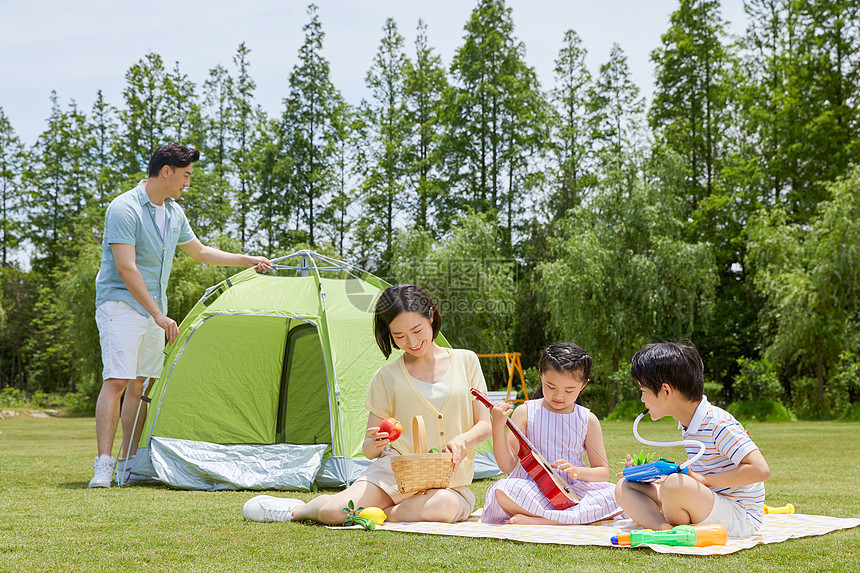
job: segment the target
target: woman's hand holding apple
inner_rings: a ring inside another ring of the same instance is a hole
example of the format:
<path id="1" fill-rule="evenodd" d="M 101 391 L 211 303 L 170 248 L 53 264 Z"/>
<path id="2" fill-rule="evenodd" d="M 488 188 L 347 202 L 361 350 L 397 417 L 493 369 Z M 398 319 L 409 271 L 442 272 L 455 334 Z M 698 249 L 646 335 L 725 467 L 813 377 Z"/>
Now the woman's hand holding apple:
<path id="1" fill-rule="evenodd" d="M 375 427 L 369 427 L 366 432 L 366 442 L 369 441 L 376 453 L 376 456 L 367 455 L 367 449 L 365 453 L 369 459 L 372 459 L 379 456 L 383 450 L 387 447 L 390 442 L 387 435 L 388 434 L 380 433 L 380 427 L 373 426 Z"/>

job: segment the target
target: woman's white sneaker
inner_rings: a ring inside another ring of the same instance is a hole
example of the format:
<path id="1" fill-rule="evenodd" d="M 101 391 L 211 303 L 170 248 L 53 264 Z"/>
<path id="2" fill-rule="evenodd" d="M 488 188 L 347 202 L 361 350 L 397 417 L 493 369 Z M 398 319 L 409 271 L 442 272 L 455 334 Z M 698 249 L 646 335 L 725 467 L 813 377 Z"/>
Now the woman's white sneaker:
<path id="1" fill-rule="evenodd" d="M 248 500 L 243 507 L 243 516 L 245 520 L 260 522 L 288 522 L 292 520 L 292 512 L 295 507 L 305 504 L 302 500 L 287 498 L 283 498 L 266 495 L 259 495 Z"/>

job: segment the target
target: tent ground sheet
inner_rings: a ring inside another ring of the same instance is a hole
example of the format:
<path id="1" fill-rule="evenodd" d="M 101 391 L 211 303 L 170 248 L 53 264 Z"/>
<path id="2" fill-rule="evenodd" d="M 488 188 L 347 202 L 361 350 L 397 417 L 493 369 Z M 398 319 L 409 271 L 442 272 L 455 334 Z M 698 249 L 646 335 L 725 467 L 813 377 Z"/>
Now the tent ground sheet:
<path id="1" fill-rule="evenodd" d="M 377 530 L 411 533 L 504 539 L 530 543 L 546 543 L 550 544 L 612 546 L 610 538 L 618 533 L 637 529 L 633 520 L 610 520 L 587 526 L 501 525 L 481 524 L 479 510 L 465 522 L 450 524 L 427 522 L 397 523 L 385 523 Z M 730 538 L 726 545 L 703 547 L 679 547 L 660 545 L 648 545 L 652 550 L 662 553 L 701 555 L 718 555 L 729 554 L 758 545 L 776 543 L 795 538 L 821 535 L 840 529 L 848 529 L 860 526 L 860 519 L 797 514 L 769 514 L 764 516 L 763 525 L 755 535 L 746 539 Z"/>

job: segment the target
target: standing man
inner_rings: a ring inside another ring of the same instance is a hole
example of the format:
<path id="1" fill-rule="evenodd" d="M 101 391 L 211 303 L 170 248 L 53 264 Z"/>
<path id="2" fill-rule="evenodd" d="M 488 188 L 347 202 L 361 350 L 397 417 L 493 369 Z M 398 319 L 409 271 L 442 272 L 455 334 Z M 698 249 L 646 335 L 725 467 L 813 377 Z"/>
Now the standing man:
<path id="1" fill-rule="evenodd" d="M 172 343 L 178 337 L 178 325 L 168 317 L 166 291 L 175 251 L 177 245 L 195 261 L 211 265 L 255 267 L 259 271 L 274 268 L 266 257 L 227 253 L 201 244 L 192 231 L 182 208 L 175 202 L 189 185 L 194 162 L 199 160 L 199 151 L 176 143 L 169 143 L 155 150 L 149 163 L 148 178 L 113 200 L 106 211 L 101 264 L 96 280 L 96 320 L 99 331 L 103 365 L 103 384 L 96 406 L 96 424 L 98 455 L 94 463 L 94 475 L 88 487 L 110 487 L 116 462 L 110 455 L 121 409 L 123 436 L 121 451 L 130 452 L 134 421 L 145 378 L 158 378 L 162 371 L 164 339 Z"/>

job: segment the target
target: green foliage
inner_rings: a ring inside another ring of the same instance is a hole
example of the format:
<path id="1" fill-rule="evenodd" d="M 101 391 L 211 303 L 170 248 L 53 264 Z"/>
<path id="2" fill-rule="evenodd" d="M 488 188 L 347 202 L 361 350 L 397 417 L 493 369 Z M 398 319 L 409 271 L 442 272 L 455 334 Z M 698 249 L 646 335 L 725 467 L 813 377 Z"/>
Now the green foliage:
<path id="1" fill-rule="evenodd" d="M 490 215 L 474 214 L 461 219 L 458 226 L 448 238 L 438 243 L 432 240 L 428 231 L 417 227 L 399 234 L 396 249 L 397 257 L 393 262 L 393 272 L 396 282 L 408 282 L 420 285 L 434 297 L 441 312 L 443 324 L 442 331 L 453 346 L 470 349 L 478 353 L 498 353 L 512 351 L 510 323 L 514 320 L 515 266 L 513 261 L 503 258 L 499 230 L 493 223 Z M 495 384 L 501 384 L 501 376 L 504 370 L 504 361 L 484 361 L 485 372 L 496 373 Z M 495 382 L 488 377 L 491 386 Z"/>
<path id="2" fill-rule="evenodd" d="M 22 205 L 21 180 L 21 174 L 26 155 L 24 146 L 16 134 L 2 107 L 0 107 L 0 268 L 5 268 L 13 263 L 13 255 L 18 248 L 23 238 L 22 223 L 16 215 L 20 212 Z"/>
<path id="3" fill-rule="evenodd" d="M 356 508 L 353 500 L 349 500 L 348 506 L 342 510 L 347 514 L 347 518 L 343 525 L 344 526 L 359 525 L 368 530 L 374 530 L 376 525 L 372 519 L 358 515 L 365 507 L 360 507 Z"/>
<path id="4" fill-rule="evenodd" d="M 92 228 L 96 223 L 88 218 L 95 214 L 89 208 L 92 198 L 94 169 L 90 169 L 88 152 L 92 145 L 91 136 L 86 117 L 73 102 L 64 110 L 56 93 L 52 92 L 51 98 L 52 106 L 47 128 L 39 137 L 21 177 L 26 188 L 27 206 L 24 213 L 27 228 L 24 237 L 32 245 L 34 262 L 48 274 L 61 268 L 74 257 L 80 231 Z"/>
<path id="5" fill-rule="evenodd" d="M 642 114 L 644 110 L 644 100 L 640 95 L 640 89 L 632 81 L 626 55 L 618 43 L 613 43 L 607 62 L 601 65 L 599 74 L 591 90 L 589 100 L 594 126 L 594 136 L 598 144 L 597 159 L 604 172 L 602 179 L 616 177 L 621 173 L 625 173 L 620 179 L 626 179 L 634 175 L 638 167 L 626 161 L 642 150 Z"/>
<path id="6" fill-rule="evenodd" d="M 0 407 L 15 408 L 23 407 L 27 402 L 26 394 L 20 390 L 16 388 L 7 387 L 0 389 Z"/>
<path id="7" fill-rule="evenodd" d="M 843 422 L 860 422 L 860 402 L 855 402 L 848 406 L 842 413 L 838 419 L 838 421 Z"/>
<path id="8" fill-rule="evenodd" d="M 531 398 L 537 390 L 542 388 L 542 383 L 537 366 L 524 367 L 523 372 L 529 396 Z"/>
<path id="9" fill-rule="evenodd" d="M 819 205 L 817 218 L 803 225 L 788 222 L 786 211 L 779 209 L 762 212 L 749 226 L 750 254 L 756 264 L 754 283 L 767 302 L 761 312 L 761 322 L 768 335 L 764 355 L 784 372 L 795 374 L 796 379 L 814 375 L 816 382 L 816 401 L 822 415 L 833 406 L 824 405 L 828 375 L 836 369 L 840 355 L 848 348 L 856 331 L 855 315 L 860 309 L 860 195 L 860 168 L 855 168 L 848 177 L 830 185 L 831 199 Z M 793 398 L 793 405 L 805 413 L 808 409 L 805 392 L 799 402 Z"/>
<path id="10" fill-rule="evenodd" d="M 653 452 L 645 453 L 643 449 L 640 449 L 639 453 L 635 453 L 631 456 L 631 460 L 634 465 L 643 465 L 655 460 L 657 454 Z"/>
<path id="11" fill-rule="evenodd" d="M 800 377 L 793 380 L 791 385 L 792 391 L 790 405 L 792 411 L 798 419 L 809 420 L 831 420 L 837 418 L 847 405 L 847 395 L 839 388 L 828 384 L 823 395 L 823 400 L 819 400 L 817 380 L 811 377 Z"/>
<path id="12" fill-rule="evenodd" d="M 788 422 L 792 420 L 792 415 L 781 403 L 773 400 L 755 400 L 746 402 L 734 402 L 727 407 L 727 411 L 740 421 L 745 422 L 751 421 L 762 422 Z"/>
<path id="13" fill-rule="evenodd" d="M 738 375 L 734 378 L 732 388 L 735 401 L 771 400 L 778 401 L 782 399 L 784 392 L 772 363 L 766 359 L 756 360 L 740 357 L 737 361 L 740 370 Z"/>
<path id="14" fill-rule="evenodd" d="M 723 386 L 721 383 L 710 381 L 706 379 L 704 385 L 704 394 L 708 399 L 710 403 L 723 407 L 725 400 L 723 393 Z"/>
<path id="15" fill-rule="evenodd" d="M 625 400 L 618 403 L 612 411 L 604 418 L 609 421 L 633 421 L 641 413 L 646 409 L 644 405 L 641 401 Z"/>
<path id="16" fill-rule="evenodd" d="M 444 94 L 450 88 L 442 58 L 429 46 L 426 23 L 419 19 L 416 36 L 414 62 L 407 59 L 404 66 L 405 83 L 404 92 L 408 121 L 412 126 L 410 141 L 405 151 L 406 167 L 409 179 L 417 197 L 406 199 L 404 207 L 418 226 L 437 230 L 433 233 L 436 237 L 438 228 L 449 228 L 451 215 L 443 208 L 446 183 L 442 180 L 443 158 L 442 143 L 444 139 L 445 123 Z"/>
<path id="17" fill-rule="evenodd" d="M 405 93 L 407 61 L 404 51 L 404 39 L 400 34 L 393 19 L 388 18 L 383 28 L 383 37 L 365 81 L 372 97 L 363 103 L 361 110 L 365 151 L 363 202 L 362 218 L 367 234 L 362 238 L 382 247 L 381 259 L 389 264 L 393 256 L 392 247 L 395 236 L 395 220 L 403 204 L 407 178 L 406 144 L 412 138 Z"/>
<path id="18" fill-rule="evenodd" d="M 502 0 L 480 0 L 465 26 L 464 44 L 457 50 L 451 68 L 454 86 L 448 96 L 451 117 L 449 137 L 446 143 L 449 176 L 464 207 L 495 215 L 500 226 L 504 248 L 512 249 L 514 225 L 528 191 L 538 186 L 542 178 L 536 174 L 536 160 L 546 138 L 547 105 L 542 96 L 536 73 L 524 60 L 525 47 L 514 35 L 514 25 L 510 10 Z"/>
<path id="19" fill-rule="evenodd" d="M 169 112 L 165 108 L 165 70 L 162 56 L 154 53 L 149 53 L 132 66 L 126 73 L 126 86 L 123 92 L 126 108 L 120 113 L 123 126 L 123 134 L 126 144 L 123 154 L 124 168 L 127 173 L 146 172 L 150 157 L 153 151 L 164 141 L 165 115 Z"/>
<path id="20" fill-rule="evenodd" d="M 285 192 L 278 197 L 279 209 L 288 222 L 290 211 L 296 212 L 305 227 L 301 231 L 312 246 L 316 244 L 318 219 L 321 208 L 320 201 L 331 189 L 334 176 L 337 131 L 334 126 L 341 96 L 330 80 L 330 64 L 323 54 L 323 41 L 325 36 L 316 6 L 311 4 L 307 11 L 310 20 L 303 28 L 305 37 L 289 80 L 290 92 L 285 101 L 286 106 L 283 115 L 280 147 L 281 165 L 279 169 L 280 184 Z"/>
<path id="21" fill-rule="evenodd" d="M 716 180 L 726 148 L 722 142 L 723 134 L 728 131 L 726 102 L 732 87 L 727 76 L 730 54 L 722 44 L 726 23 L 719 15 L 720 3 L 715 0 L 681 0 L 679 8 L 670 16 L 670 28 L 662 37 L 662 46 L 652 53 L 652 60 L 657 64 L 656 93 L 649 114 L 650 122 L 662 144 L 683 157 L 685 174 L 683 193 L 691 209 L 695 209 L 701 199 L 713 194 Z"/>
<path id="22" fill-rule="evenodd" d="M 594 378 L 598 380 L 615 372 L 644 344 L 658 338 L 688 339 L 695 331 L 697 319 L 708 312 L 714 296 L 715 270 L 711 253 L 705 244 L 687 242 L 682 238 L 675 201 L 647 180 L 619 178 L 585 207 L 571 212 L 556 224 L 556 235 L 550 239 L 549 260 L 539 264 L 537 288 L 542 306 L 549 312 L 548 330 L 554 338 L 576 342 L 596 357 Z M 610 385 L 608 411 L 615 405 L 622 382 L 608 377 Z"/>
<path id="23" fill-rule="evenodd" d="M 832 390 L 842 395 L 846 402 L 856 402 L 860 397 L 860 357 L 856 354 L 850 351 L 842 352 L 837 369 L 837 373 L 832 379 L 829 385 Z"/>

